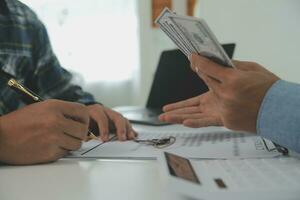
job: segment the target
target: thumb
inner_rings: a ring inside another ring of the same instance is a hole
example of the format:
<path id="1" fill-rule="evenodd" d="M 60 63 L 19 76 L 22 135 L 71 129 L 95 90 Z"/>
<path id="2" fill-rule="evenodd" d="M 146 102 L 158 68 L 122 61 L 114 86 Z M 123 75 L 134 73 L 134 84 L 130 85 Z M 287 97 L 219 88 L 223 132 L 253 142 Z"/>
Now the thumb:
<path id="1" fill-rule="evenodd" d="M 251 62 L 247 62 L 234 60 L 233 62 L 235 67 L 239 70 L 246 71 L 256 71 L 256 67 L 253 65 L 249 63 Z"/>
<path id="2" fill-rule="evenodd" d="M 236 61 L 233 61 L 234 64 L 237 69 L 243 71 L 250 71 L 263 72 L 267 72 L 267 70 L 258 64 L 254 62 L 240 61 L 234 60 Z"/>

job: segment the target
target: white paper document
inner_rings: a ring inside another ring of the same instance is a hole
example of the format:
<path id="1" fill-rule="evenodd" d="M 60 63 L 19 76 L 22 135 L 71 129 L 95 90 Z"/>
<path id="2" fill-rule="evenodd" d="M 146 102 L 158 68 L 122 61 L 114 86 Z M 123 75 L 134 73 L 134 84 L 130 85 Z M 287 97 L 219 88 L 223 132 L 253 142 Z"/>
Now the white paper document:
<path id="1" fill-rule="evenodd" d="M 140 144 L 133 141 L 124 141 L 126 142 L 114 141 L 103 143 L 100 141 L 92 140 L 83 144 L 81 149 L 70 153 L 67 157 L 107 158 L 119 158 L 124 159 L 128 158 L 139 159 L 155 159 L 160 152 L 166 151 L 194 159 L 206 158 L 211 159 L 218 158 L 259 158 L 274 157 L 280 155 L 273 144 L 273 143 L 258 136 L 247 133 L 234 132 L 224 128 L 216 127 L 192 129 L 176 125 L 174 126 L 159 127 L 139 126 L 135 126 L 135 128 L 139 134 L 138 139 L 157 139 L 169 136 L 173 136 L 176 138 L 176 142 L 170 146 L 160 149 L 154 147 L 150 145 Z"/>
<path id="2" fill-rule="evenodd" d="M 296 158 L 282 156 L 278 158 L 241 159 L 232 159 L 208 160 L 206 159 L 192 160 L 167 152 L 163 152 L 158 158 L 162 177 L 165 188 L 164 189 L 169 191 L 187 196 L 193 199 L 199 199 L 246 200 L 261 199 L 266 200 L 299 199 L 300 195 L 300 181 L 300 160 Z"/>

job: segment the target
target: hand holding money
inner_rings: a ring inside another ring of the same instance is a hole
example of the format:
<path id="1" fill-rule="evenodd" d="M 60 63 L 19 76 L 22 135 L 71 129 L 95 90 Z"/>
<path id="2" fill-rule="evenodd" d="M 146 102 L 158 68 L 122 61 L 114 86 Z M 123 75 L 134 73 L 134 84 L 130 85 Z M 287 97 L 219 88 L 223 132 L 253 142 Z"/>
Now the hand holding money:
<path id="1" fill-rule="evenodd" d="M 232 62 L 227 55 L 208 26 L 203 19 L 195 18 L 196 17 L 181 16 L 176 14 L 167 8 L 165 8 L 155 22 L 167 35 L 178 47 L 187 57 L 193 53 L 197 53 L 198 54 L 206 57 L 215 62 L 224 66 L 230 67 L 234 67 Z"/>

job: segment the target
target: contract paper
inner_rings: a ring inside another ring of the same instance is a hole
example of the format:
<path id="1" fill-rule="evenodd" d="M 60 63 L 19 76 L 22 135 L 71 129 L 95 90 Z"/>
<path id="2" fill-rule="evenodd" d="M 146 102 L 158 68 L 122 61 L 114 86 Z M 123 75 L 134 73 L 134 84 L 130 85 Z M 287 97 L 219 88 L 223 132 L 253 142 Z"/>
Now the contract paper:
<path id="1" fill-rule="evenodd" d="M 161 172 L 161 177 L 164 181 L 167 191 L 171 191 L 176 194 L 182 194 L 190 199 L 200 199 L 245 200 L 261 199 L 266 200 L 299 199 L 300 195 L 300 181 L 300 159 L 284 156 L 276 158 L 244 159 L 213 159 L 192 160 L 164 151 L 158 159 Z"/>
<path id="2" fill-rule="evenodd" d="M 176 137 L 176 142 L 170 146 L 162 149 L 158 149 L 150 145 L 140 144 L 133 141 L 127 141 L 123 142 L 119 141 L 112 141 L 104 143 L 100 141 L 94 140 L 83 143 L 81 150 L 71 152 L 67 157 L 74 158 L 105 158 L 128 159 L 155 159 L 161 151 L 166 151 L 193 159 L 216 159 L 249 158 L 265 158 L 278 156 L 280 154 L 276 149 L 272 142 L 255 135 L 248 133 L 234 132 L 221 127 L 215 127 L 192 129 L 177 125 L 173 125 L 164 127 L 153 127 L 138 125 L 140 126 L 134 126 L 138 133 L 138 139 L 157 139 L 169 136 L 173 136 Z"/>

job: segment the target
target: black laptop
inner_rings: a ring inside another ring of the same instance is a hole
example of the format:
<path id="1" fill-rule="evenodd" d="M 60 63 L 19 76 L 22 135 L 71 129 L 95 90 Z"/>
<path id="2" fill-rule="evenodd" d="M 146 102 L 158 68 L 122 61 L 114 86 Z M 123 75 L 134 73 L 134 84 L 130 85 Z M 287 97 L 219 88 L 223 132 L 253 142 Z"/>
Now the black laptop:
<path id="1" fill-rule="evenodd" d="M 162 107 L 167 104 L 172 103 L 194 97 L 204 93 L 209 90 L 208 89 L 205 83 L 192 71 L 190 67 L 190 63 L 184 54 L 179 50 L 171 50 L 162 52 L 152 85 L 148 99 L 146 107 L 124 106 L 114 109 L 121 113 L 133 123 L 137 123 L 151 125 L 165 125 L 168 123 L 162 122 L 158 119 L 158 115 L 162 113 Z M 232 58 L 234 53 L 235 45 L 234 43 L 222 45 L 224 49 L 230 58 Z"/>

